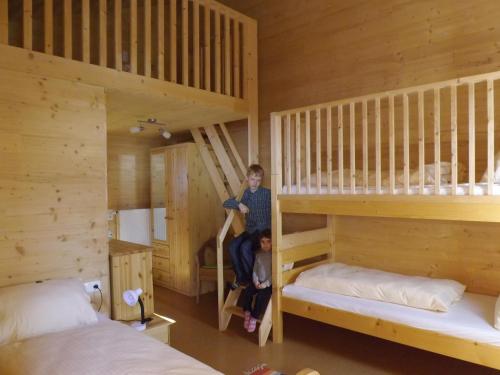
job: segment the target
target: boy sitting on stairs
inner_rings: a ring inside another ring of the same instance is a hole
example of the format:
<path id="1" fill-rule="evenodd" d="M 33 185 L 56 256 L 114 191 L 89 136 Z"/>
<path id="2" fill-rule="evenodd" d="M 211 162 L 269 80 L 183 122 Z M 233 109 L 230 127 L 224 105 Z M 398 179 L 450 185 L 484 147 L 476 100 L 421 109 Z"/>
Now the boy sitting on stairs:
<path id="1" fill-rule="evenodd" d="M 254 262 L 254 252 L 258 245 L 258 239 L 261 232 L 266 229 L 271 227 L 271 190 L 260 186 L 264 175 L 264 169 L 258 164 L 249 165 L 246 178 L 249 187 L 244 192 L 240 202 L 233 198 L 227 200 L 222 204 L 225 208 L 238 210 L 246 216 L 246 224 L 245 231 L 231 241 L 229 247 L 229 251 L 234 271 L 236 275 L 236 281 L 231 285 L 231 289 L 236 289 L 241 286 L 245 286 L 251 284 L 252 274 L 252 270 Z"/>
<path id="2" fill-rule="evenodd" d="M 272 291 L 271 283 L 272 275 L 272 244 L 271 231 L 268 229 L 262 231 L 259 237 L 260 241 L 260 249 L 256 254 L 252 277 L 253 281 L 244 291 L 242 302 L 244 311 L 244 328 L 251 333 L 255 331 L 256 327 L 256 322 L 265 311 L 271 297 Z M 255 295 L 255 303 L 252 309 L 252 302 Z"/>

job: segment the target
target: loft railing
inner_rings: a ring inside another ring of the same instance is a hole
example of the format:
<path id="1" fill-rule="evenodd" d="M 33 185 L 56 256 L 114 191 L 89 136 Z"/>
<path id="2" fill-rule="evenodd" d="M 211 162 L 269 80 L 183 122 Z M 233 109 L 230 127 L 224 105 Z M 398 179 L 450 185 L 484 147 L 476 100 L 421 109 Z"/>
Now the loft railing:
<path id="1" fill-rule="evenodd" d="M 277 180 L 278 194 L 367 194 L 500 195 L 500 161 L 495 152 L 495 143 L 499 141 L 499 131 L 495 132 L 495 112 L 500 106 L 500 102 L 494 94 L 500 87 L 500 72 L 489 73 L 325 103 L 273 113 L 271 119 L 273 130 L 273 174 Z"/>
<path id="2" fill-rule="evenodd" d="M 36 51 L 154 78 L 243 99 L 248 97 L 248 81 L 255 78 L 256 70 L 256 34 L 256 22 L 248 17 L 212 0 L 0 0 L 0 43 Z"/>

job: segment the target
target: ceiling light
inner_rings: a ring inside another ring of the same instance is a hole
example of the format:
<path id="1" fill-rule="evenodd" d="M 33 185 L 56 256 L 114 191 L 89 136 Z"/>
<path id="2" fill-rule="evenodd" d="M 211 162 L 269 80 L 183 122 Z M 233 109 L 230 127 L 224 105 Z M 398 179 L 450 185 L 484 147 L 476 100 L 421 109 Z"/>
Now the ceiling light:
<path id="1" fill-rule="evenodd" d="M 162 132 L 162 136 L 166 139 L 170 139 L 172 135 L 171 133 L 166 130 L 163 130 Z"/>
<path id="2" fill-rule="evenodd" d="M 142 132 L 144 129 L 144 127 L 142 126 L 132 126 L 134 127 L 130 127 L 129 131 L 131 132 L 129 133 L 136 134 Z"/>

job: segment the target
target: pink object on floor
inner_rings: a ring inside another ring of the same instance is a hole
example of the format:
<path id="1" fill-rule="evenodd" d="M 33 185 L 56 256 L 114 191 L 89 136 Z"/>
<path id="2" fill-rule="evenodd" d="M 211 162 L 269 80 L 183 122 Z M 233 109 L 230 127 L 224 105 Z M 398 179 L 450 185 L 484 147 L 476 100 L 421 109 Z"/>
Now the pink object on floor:
<path id="1" fill-rule="evenodd" d="M 247 331 L 250 333 L 253 333 L 255 331 L 256 327 L 257 320 L 255 318 L 251 317 L 250 318 Z"/>
<path id="2" fill-rule="evenodd" d="M 244 323 L 243 325 L 245 330 L 248 330 L 250 318 L 251 316 L 250 311 L 245 311 L 244 314 Z"/>

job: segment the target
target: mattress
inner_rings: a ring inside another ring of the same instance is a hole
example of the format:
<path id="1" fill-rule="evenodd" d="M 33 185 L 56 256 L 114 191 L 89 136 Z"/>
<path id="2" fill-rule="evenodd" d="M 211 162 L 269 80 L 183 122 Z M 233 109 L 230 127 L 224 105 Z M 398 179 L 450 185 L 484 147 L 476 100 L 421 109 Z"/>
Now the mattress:
<path id="1" fill-rule="evenodd" d="M 0 347 L 0 374 L 4 375 L 17 374 L 44 375 L 48 374 L 55 375 L 86 375 L 165 374 L 181 374 L 198 375 L 221 374 L 203 363 L 130 327 L 118 322 L 100 318 L 98 323 L 84 327 L 41 336 L 6 345 Z"/>
<path id="2" fill-rule="evenodd" d="M 494 313 L 496 298 L 490 296 L 468 293 L 464 293 L 464 297 L 458 302 L 452 305 L 448 312 L 436 312 L 383 302 L 325 292 L 289 284 L 283 288 L 283 296 L 293 298 L 344 311 L 397 323 L 421 329 L 437 332 L 442 334 L 500 347 L 500 331 L 493 328 Z"/>
<path id="3" fill-rule="evenodd" d="M 291 185 L 290 189 L 285 185 L 282 190 L 282 194 L 339 194 L 338 186 L 332 187 L 332 193 L 328 193 L 328 186 L 322 186 L 319 192 L 316 186 L 315 181 L 311 181 L 310 193 L 308 193 L 305 184 L 301 185 L 300 192 L 296 185 Z M 424 188 L 423 194 L 420 193 L 419 186 L 410 186 L 409 191 L 410 195 L 435 195 L 435 185 L 425 185 Z M 487 183 L 476 183 L 474 186 L 474 191 L 473 195 L 478 196 L 482 196 L 487 195 Z M 375 187 L 370 187 L 366 193 L 363 186 L 356 186 L 354 194 L 364 194 L 373 195 L 377 194 Z M 457 184 L 457 195 L 469 195 L 469 184 L 467 183 Z M 439 195 L 452 195 L 452 186 L 449 184 L 441 184 Z M 406 194 L 402 186 L 397 186 L 395 189 L 394 195 L 404 195 Z M 493 184 L 493 195 L 500 195 L 500 184 Z M 393 195 L 390 191 L 388 187 L 381 187 L 381 194 L 388 194 Z M 352 194 L 350 190 L 350 186 L 345 185 L 343 194 Z"/>

